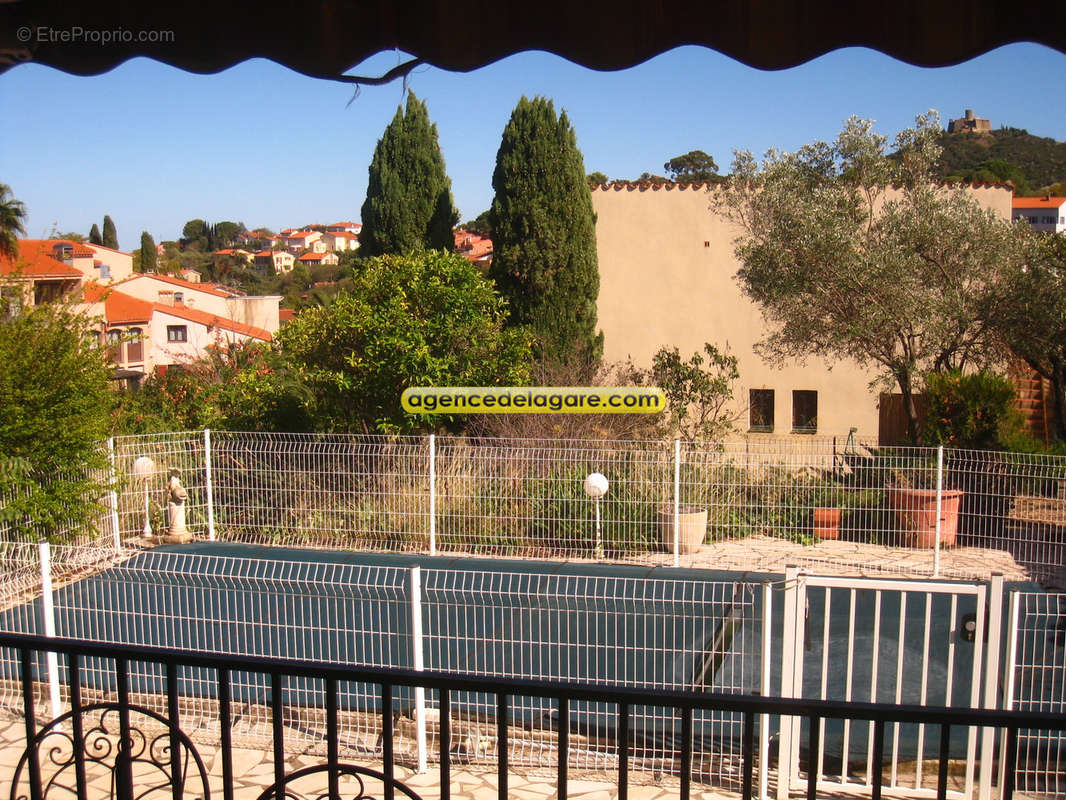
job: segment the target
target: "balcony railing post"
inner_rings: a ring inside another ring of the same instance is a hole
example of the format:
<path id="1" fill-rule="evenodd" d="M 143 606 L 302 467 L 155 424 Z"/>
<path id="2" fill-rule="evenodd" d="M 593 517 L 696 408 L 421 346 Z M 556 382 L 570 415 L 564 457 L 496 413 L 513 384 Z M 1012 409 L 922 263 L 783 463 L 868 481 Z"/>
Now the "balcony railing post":
<path id="1" fill-rule="evenodd" d="M 121 551 L 122 547 L 119 515 L 118 510 L 117 479 L 115 461 L 115 442 L 114 437 L 110 437 L 107 442 L 109 465 L 109 504 L 110 518 L 114 547 L 116 551 Z"/>
<path id="2" fill-rule="evenodd" d="M 429 451 L 429 555 L 436 556 L 436 456 L 435 435 L 430 433 L 428 445 Z"/>
<path id="3" fill-rule="evenodd" d="M 409 569 L 409 600 L 411 643 L 411 659 L 412 669 L 420 672 L 424 670 L 423 655 L 424 644 L 422 626 L 421 593 L 421 578 L 419 565 Z M 418 773 L 427 772 L 427 746 L 425 700 L 425 689 L 421 686 L 416 686 L 414 690 Z"/>
<path id="4" fill-rule="evenodd" d="M 206 506 L 208 539 L 212 541 L 216 539 L 213 505 L 213 481 L 212 466 L 211 443 L 211 430 L 204 428 L 204 437 L 205 457 L 204 461 L 205 477 Z"/>
<path id="5" fill-rule="evenodd" d="M 42 540 L 39 544 L 39 551 L 42 593 L 42 619 L 44 635 L 49 638 L 56 638 L 56 629 L 51 561 L 50 543 Z M 62 710 L 57 653 L 53 651 L 47 651 L 46 656 L 51 711 L 53 719 L 62 715 Z"/>

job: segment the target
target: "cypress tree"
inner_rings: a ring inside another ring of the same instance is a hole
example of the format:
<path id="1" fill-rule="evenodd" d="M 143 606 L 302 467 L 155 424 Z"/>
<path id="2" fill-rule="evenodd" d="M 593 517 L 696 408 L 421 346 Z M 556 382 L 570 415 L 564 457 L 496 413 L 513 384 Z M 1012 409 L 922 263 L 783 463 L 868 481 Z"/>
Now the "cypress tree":
<path id="1" fill-rule="evenodd" d="M 103 242 L 98 226 L 94 223 L 91 228 L 89 235 L 89 243 L 102 246 Z"/>
<path id="2" fill-rule="evenodd" d="M 140 254 L 140 272 L 155 272 L 157 265 L 157 252 L 153 237 L 146 231 L 141 233 Z"/>
<path id="3" fill-rule="evenodd" d="M 543 361 L 592 366 L 599 362 L 604 338 L 596 330 L 599 281 L 594 214 L 582 156 L 577 147 L 576 136 L 564 110 L 557 118 L 551 99 L 522 97 L 504 130 L 493 177 L 494 198 L 490 211 L 494 252 L 490 273 L 499 290 L 510 301 L 511 324 L 530 324 L 538 343 L 538 357 Z"/>
<path id="4" fill-rule="evenodd" d="M 361 210 L 360 254 L 370 256 L 402 253 L 415 249 L 454 249 L 453 227 L 458 219 L 451 192 L 451 185 L 439 147 L 436 125 L 430 122 L 426 104 L 409 91 L 405 111 L 399 108 L 378 142 L 370 165 L 367 195 Z"/>
<path id="5" fill-rule="evenodd" d="M 105 215 L 103 222 L 102 237 L 102 246 L 114 249 L 118 249 L 118 242 L 115 224 L 109 216 Z"/>

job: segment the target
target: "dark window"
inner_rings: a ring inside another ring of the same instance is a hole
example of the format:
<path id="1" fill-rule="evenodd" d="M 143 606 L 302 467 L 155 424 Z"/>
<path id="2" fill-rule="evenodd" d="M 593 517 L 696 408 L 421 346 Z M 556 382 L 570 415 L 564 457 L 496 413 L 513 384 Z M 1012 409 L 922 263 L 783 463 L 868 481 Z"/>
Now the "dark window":
<path id="1" fill-rule="evenodd" d="M 127 343 L 127 361 L 132 362 L 139 362 L 143 360 L 143 355 L 142 332 L 140 328 L 130 328 L 128 332 L 129 336 L 129 340 Z"/>
<path id="2" fill-rule="evenodd" d="M 812 433 L 817 430 L 817 391 L 809 390 L 793 390 L 793 432 Z"/>
<path id="3" fill-rule="evenodd" d="M 774 389 L 750 389 L 749 394 L 749 412 L 750 430 L 755 431 L 772 431 L 774 427 Z"/>
<path id="4" fill-rule="evenodd" d="M 187 342 L 187 326 L 167 326 L 167 336 L 168 342 Z"/>
<path id="5" fill-rule="evenodd" d="M 117 329 L 109 329 L 106 334 L 107 344 L 107 353 L 108 357 L 111 361 L 118 362 L 122 361 L 122 353 L 121 346 L 123 335 L 121 330 Z"/>

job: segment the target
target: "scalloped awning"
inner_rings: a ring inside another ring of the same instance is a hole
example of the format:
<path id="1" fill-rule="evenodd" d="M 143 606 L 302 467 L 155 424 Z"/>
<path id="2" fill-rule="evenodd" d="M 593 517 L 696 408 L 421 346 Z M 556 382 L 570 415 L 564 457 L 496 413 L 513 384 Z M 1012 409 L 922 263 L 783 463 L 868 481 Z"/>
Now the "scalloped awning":
<path id="1" fill-rule="evenodd" d="M 101 0 L 84 5 L 63 0 L 0 0 L 0 70 L 28 60 L 82 76 L 102 73 L 133 57 L 144 56 L 193 72 L 212 73 L 253 57 L 266 57 L 312 77 L 335 79 L 376 52 L 398 48 L 435 67 L 466 72 L 523 50 L 547 50 L 596 70 L 627 68 L 679 45 L 703 45 L 757 68 L 780 69 L 798 65 L 831 50 L 849 46 L 866 46 L 919 66 L 943 66 L 964 61 L 1002 45 L 1020 41 L 1037 42 L 1066 53 L 1066 4 L 1007 1 L 907 0 L 842 4 L 837 0 L 489 0 L 364 0 L 355 3 L 325 0 L 276 4 L 195 0 L 165 5 L 139 0 Z M 172 32 L 171 41 L 139 41 L 141 31 Z M 132 39 L 101 44 L 99 38 L 110 31 L 113 39 Z M 86 41 L 89 31 L 100 32 L 97 41 Z M 82 41 L 72 41 L 80 28 Z"/>

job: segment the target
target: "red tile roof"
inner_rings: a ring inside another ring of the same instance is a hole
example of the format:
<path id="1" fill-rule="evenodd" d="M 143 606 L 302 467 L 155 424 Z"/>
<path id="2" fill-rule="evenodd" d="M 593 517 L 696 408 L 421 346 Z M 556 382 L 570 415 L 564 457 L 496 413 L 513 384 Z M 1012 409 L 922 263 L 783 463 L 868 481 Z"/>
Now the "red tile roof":
<path id="1" fill-rule="evenodd" d="M 296 315 L 295 309 L 285 308 L 281 308 L 279 311 L 279 321 L 285 323 L 292 321 Z"/>
<path id="2" fill-rule="evenodd" d="M 148 323 L 152 315 L 154 304 L 117 291 L 110 291 L 104 300 L 105 308 L 105 321 L 110 324 Z"/>
<path id="3" fill-rule="evenodd" d="M 1017 209 L 1059 209 L 1066 201 L 1066 197 L 1056 196 L 1044 196 L 1042 197 L 1014 197 L 1012 201 L 1012 208 Z"/>
<path id="4" fill-rule="evenodd" d="M 235 291 L 218 289 L 216 284 L 206 283 L 194 283 L 168 275 L 152 274 L 138 274 L 119 282 L 115 285 L 121 285 L 130 281 L 141 280 L 155 280 L 188 289 L 227 298 L 234 296 Z"/>
<path id="5" fill-rule="evenodd" d="M 0 256 L 0 274 L 28 277 L 42 277 L 83 278 L 83 273 L 53 257 L 54 242 L 47 240 L 18 240 L 18 257 L 13 260 L 7 256 Z"/>
<path id="6" fill-rule="evenodd" d="M 298 257 L 298 260 L 306 262 L 316 262 L 320 261 L 329 254 L 323 253 L 308 252 Z"/>
<path id="7" fill-rule="evenodd" d="M 324 235 L 336 238 L 351 239 L 358 240 L 359 236 L 355 234 L 348 231 L 338 231 L 336 232 L 328 232 Z"/>
<path id="8" fill-rule="evenodd" d="M 293 239 L 300 239 L 308 237 L 315 234 L 321 235 L 319 231 L 300 231 L 293 233 L 289 234 L 286 238 Z"/>
<path id="9" fill-rule="evenodd" d="M 132 258 L 132 254 L 119 250 L 113 248 L 109 248 L 102 245 L 91 244 L 87 243 L 86 247 L 95 251 L 101 250 L 119 254 Z"/>
<path id="10" fill-rule="evenodd" d="M 265 341 L 270 341 L 272 337 L 268 330 L 248 325 L 203 311 L 182 306 L 172 306 L 156 303 L 152 305 L 156 312 L 167 314 L 196 323 L 220 328 Z"/>
<path id="11" fill-rule="evenodd" d="M 455 249 L 469 260 L 474 261 L 480 260 L 492 255 L 493 251 L 493 243 L 491 239 L 459 228 L 454 233 Z"/>
<path id="12" fill-rule="evenodd" d="M 351 221 L 344 221 L 342 222 L 334 222 L 325 227 L 340 227 L 342 226 L 347 227 L 362 228 L 362 224 Z"/>
<path id="13" fill-rule="evenodd" d="M 92 258 L 97 254 L 91 247 L 86 244 L 67 240 L 46 240 L 54 246 L 60 244 L 72 247 L 72 253 L 75 258 Z"/>

